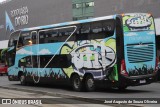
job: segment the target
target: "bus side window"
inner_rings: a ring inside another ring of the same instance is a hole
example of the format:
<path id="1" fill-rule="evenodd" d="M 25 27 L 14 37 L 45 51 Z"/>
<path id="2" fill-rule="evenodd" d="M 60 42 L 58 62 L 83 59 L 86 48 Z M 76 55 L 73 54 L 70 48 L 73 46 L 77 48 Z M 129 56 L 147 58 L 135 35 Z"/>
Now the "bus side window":
<path id="1" fill-rule="evenodd" d="M 38 32 L 34 31 L 33 30 L 31 40 L 28 42 L 31 44 L 37 44 L 38 43 L 38 39 L 36 38 L 38 38 L 37 33 Z"/>
<path id="2" fill-rule="evenodd" d="M 8 46 L 9 47 L 15 46 L 16 48 L 17 42 L 19 37 L 20 31 L 17 31 L 11 34 Z"/>
<path id="3" fill-rule="evenodd" d="M 68 41 L 75 41 L 75 36 L 74 32 L 75 28 L 73 27 L 69 28 L 67 28 L 65 33 L 65 37 L 66 36 L 71 38 L 68 38 Z"/>
<path id="4" fill-rule="evenodd" d="M 58 35 L 58 30 L 53 30 L 51 34 L 52 39 L 53 37 L 57 37 Z"/>
<path id="5" fill-rule="evenodd" d="M 30 32 L 22 32 L 20 35 L 18 42 L 18 48 L 20 48 L 24 46 L 29 45 L 29 40 L 30 42 L 31 38 Z"/>
<path id="6" fill-rule="evenodd" d="M 66 40 L 69 41 L 75 41 L 75 35 L 73 35 L 75 34 L 71 35 L 73 32 L 75 28 L 74 27 L 71 27 L 67 28 L 59 29 L 59 34 L 61 42 L 65 42 Z"/>
<path id="7" fill-rule="evenodd" d="M 47 43 L 52 43 L 61 42 L 65 42 L 68 38 L 68 41 L 74 41 L 75 39 L 74 40 L 74 35 L 70 35 L 73 33 L 74 29 L 75 28 L 70 27 L 72 28 L 68 27 L 70 28 L 55 29 L 57 30 L 53 29 L 45 31 L 40 31 L 39 35 L 40 39 L 39 37 L 40 44 Z"/>
<path id="8" fill-rule="evenodd" d="M 23 45 L 23 37 L 20 37 L 18 43 L 18 48 L 22 47 Z"/>
<path id="9" fill-rule="evenodd" d="M 27 36 L 29 37 L 25 37 L 24 40 L 24 46 L 29 45 L 31 45 L 31 36 Z"/>
<path id="10" fill-rule="evenodd" d="M 102 23 L 100 22 L 93 22 L 91 25 L 92 33 L 101 33 L 102 31 Z"/>
<path id="11" fill-rule="evenodd" d="M 71 66 L 71 55 L 67 54 L 62 54 L 64 55 L 55 55 L 53 59 L 52 60 L 50 59 L 54 56 L 52 55 L 40 55 L 40 67 L 42 68 L 46 67 L 47 68 L 67 68 Z M 50 60 L 50 64 L 49 62 Z"/>
<path id="12" fill-rule="evenodd" d="M 29 67 L 38 68 L 39 66 L 39 62 L 40 64 L 39 60 L 39 56 L 35 55 L 31 55 L 33 56 L 27 56 L 30 58 L 27 59 L 29 63 L 28 62 L 27 67 Z"/>
<path id="13" fill-rule="evenodd" d="M 58 30 L 58 34 L 59 42 L 63 42 L 66 41 L 67 37 L 65 34 L 66 30 L 67 29 L 63 28 Z"/>
<path id="14" fill-rule="evenodd" d="M 115 27 L 115 20 L 114 19 L 111 19 L 103 21 L 103 31 L 105 32 L 106 36 L 106 37 L 113 36 L 114 35 Z"/>
<path id="15" fill-rule="evenodd" d="M 90 23 L 86 24 L 81 24 L 77 30 L 76 39 L 76 41 L 81 40 L 88 40 L 88 36 L 89 36 L 91 30 Z"/>
<path id="16" fill-rule="evenodd" d="M 103 31 L 103 30 L 102 26 L 103 28 L 102 23 L 101 21 L 97 21 L 99 22 L 95 22 L 91 23 L 91 32 L 89 38 L 90 40 L 97 39 L 101 39 L 105 38 L 105 35 Z"/>
<path id="17" fill-rule="evenodd" d="M 90 23 L 86 24 L 82 24 L 80 31 L 81 34 L 89 34 L 90 32 Z"/>
<path id="18" fill-rule="evenodd" d="M 39 37 L 40 41 L 39 40 L 40 44 L 47 43 L 53 43 L 58 41 L 58 30 L 54 30 L 50 29 L 52 30 L 41 31 L 39 34 L 40 38 Z"/>
<path id="19" fill-rule="evenodd" d="M 26 58 L 23 58 L 19 60 L 19 62 L 18 66 L 20 67 L 24 66 L 22 67 L 26 67 Z"/>

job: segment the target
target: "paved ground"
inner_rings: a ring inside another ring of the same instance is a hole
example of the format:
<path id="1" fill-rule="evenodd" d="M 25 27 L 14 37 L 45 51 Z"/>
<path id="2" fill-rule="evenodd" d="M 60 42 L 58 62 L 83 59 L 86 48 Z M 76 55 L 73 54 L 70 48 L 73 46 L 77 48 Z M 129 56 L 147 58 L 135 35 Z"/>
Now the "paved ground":
<path id="1" fill-rule="evenodd" d="M 5 76 L 1 76 L 0 79 L 0 88 L 3 89 L 13 89 L 18 91 L 22 91 L 22 94 L 26 92 L 35 93 L 42 93 L 46 95 L 50 95 L 58 97 L 68 97 L 66 96 L 74 97 L 91 98 L 160 98 L 160 83 L 153 83 L 149 85 L 140 86 L 134 87 L 128 87 L 126 91 L 120 92 L 117 90 L 112 90 L 98 89 L 94 92 L 75 92 L 69 87 L 50 86 L 22 86 L 18 83 L 20 82 L 12 82 L 8 81 L 7 77 Z M 155 107 L 159 107 L 160 105 L 158 104 L 151 105 L 151 104 L 146 105 L 142 104 L 144 105 L 136 105 L 139 106 L 151 107 L 149 106 Z M 39 98 L 38 94 L 34 94 Z M 20 97 L 21 95 L 21 94 L 17 96 Z M 82 105 L 75 105 L 78 106 L 82 106 Z M 112 105 L 115 106 L 117 105 Z M 0 94 L 1 96 L 1 92 Z M 79 104 L 81 104 L 80 102 Z M 111 106 L 110 104 L 109 106 Z M 119 106 L 121 106 L 120 104 Z M 5 97 L 5 94 L 4 95 Z M 6 95 L 7 97 L 7 94 Z"/>
<path id="2" fill-rule="evenodd" d="M 26 107 L 107 107 L 105 106 L 107 105 L 98 104 L 94 105 L 96 104 L 83 104 L 86 103 L 82 101 L 78 101 L 78 104 L 62 104 L 68 102 L 74 103 L 75 100 L 69 99 L 64 100 L 66 101 L 60 101 L 64 99 L 60 97 L 56 97 L 51 95 L 47 95 L 40 93 L 39 94 L 37 93 L 25 92 L 13 90 L 3 89 L 0 88 L 0 98 L 5 99 L 5 98 L 9 99 L 7 98 L 12 98 L 16 100 L 16 98 L 22 98 L 21 100 L 23 99 L 24 100 L 23 98 L 28 98 L 28 100 L 32 100 L 33 97 L 33 99 L 36 98 L 34 99 L 41 98 L 48 98 L 46 99 L 47 101 L 45 102 L 49 102 L 53 101 L 52 102 L 54 101 L 55 104 L 38 104 L 32 105 L 34 104 L 28 105 L 18 105 L 20 104 L 16 105 L 18 104 L 10 105 L 3 105 L 5 104 L 0 105 L 0 107 L 23 107 L 21 106 Z M 106 106 L 108 107 L 110 107 L 110 106 Z"/>

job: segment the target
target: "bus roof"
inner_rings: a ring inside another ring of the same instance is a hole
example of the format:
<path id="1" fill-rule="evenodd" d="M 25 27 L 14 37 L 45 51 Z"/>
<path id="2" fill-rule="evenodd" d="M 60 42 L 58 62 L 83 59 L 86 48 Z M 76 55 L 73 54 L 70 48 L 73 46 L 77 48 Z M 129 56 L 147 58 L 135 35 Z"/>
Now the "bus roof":
<path id="1" fill-rule="evenodd" d="M 148 14 L 151 15 L 150 13 L 140 13 L 136 12 L 138 13 L 124 13 L 121 15 L 136 15 L 134 14 L 146 15 Z"/>
<path id="2" fill-rule="evenodd" d="M 118 14 L 114 15 L 100 17 L 87 19 L 75 21 L 66 22 L 62 23 L 55 24 L 40 26 L 34 27 L 21 29 L 21 31 L 28 31 L 42 29 L 46 29 L 51 28 L 64 26 L 76 24 L 84 23 L 97 21 L 109 19 L 114 19 L 115 16 L 118 15 Z M 142 14 L 149 14 L 147 13 L 126 13 L 122 15 L 127 15 Z"/>
<path id="3" fill-rule="evenodd" d="M 109 15 L 111 16 L 106 16 L 94 18 L 87 19 L 75 21 L 61 23 L 49 25 L 40 26 L 36 27 L 28 28 L 21 29 L 21 31 L 28 31 L 33 30 L 44 29 L 58 27 L 70 25 L 84 23 L 97 21 L 109 19 L 113 19 L 115 15 Z"/>

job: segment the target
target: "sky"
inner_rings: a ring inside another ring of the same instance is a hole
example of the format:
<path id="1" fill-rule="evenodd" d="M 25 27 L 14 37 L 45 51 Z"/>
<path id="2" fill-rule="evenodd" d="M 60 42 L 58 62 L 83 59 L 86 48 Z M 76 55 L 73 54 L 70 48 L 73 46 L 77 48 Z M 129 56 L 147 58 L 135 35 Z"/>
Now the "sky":
<path id="1" fill-rule="evenodd" d="M 7 1 L 5 0 L 0 0 L 0 3 L 4 1 Z"/>

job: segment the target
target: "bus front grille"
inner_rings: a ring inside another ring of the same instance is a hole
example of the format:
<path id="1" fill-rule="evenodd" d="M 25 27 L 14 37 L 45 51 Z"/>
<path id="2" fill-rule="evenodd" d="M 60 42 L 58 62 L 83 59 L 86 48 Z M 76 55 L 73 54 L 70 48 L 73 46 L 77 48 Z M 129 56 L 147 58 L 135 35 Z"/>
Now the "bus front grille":
<path id="1" fill-rule="evenodd" d="M 127 46 L 127 54 L 129 63 L 133 63 L 146 62 L 154 60 L 153 59 L 154 49 L 154 45 L 152 44 L 146 45 L 148 44 L 144 45 L 137 45 Z"/>

